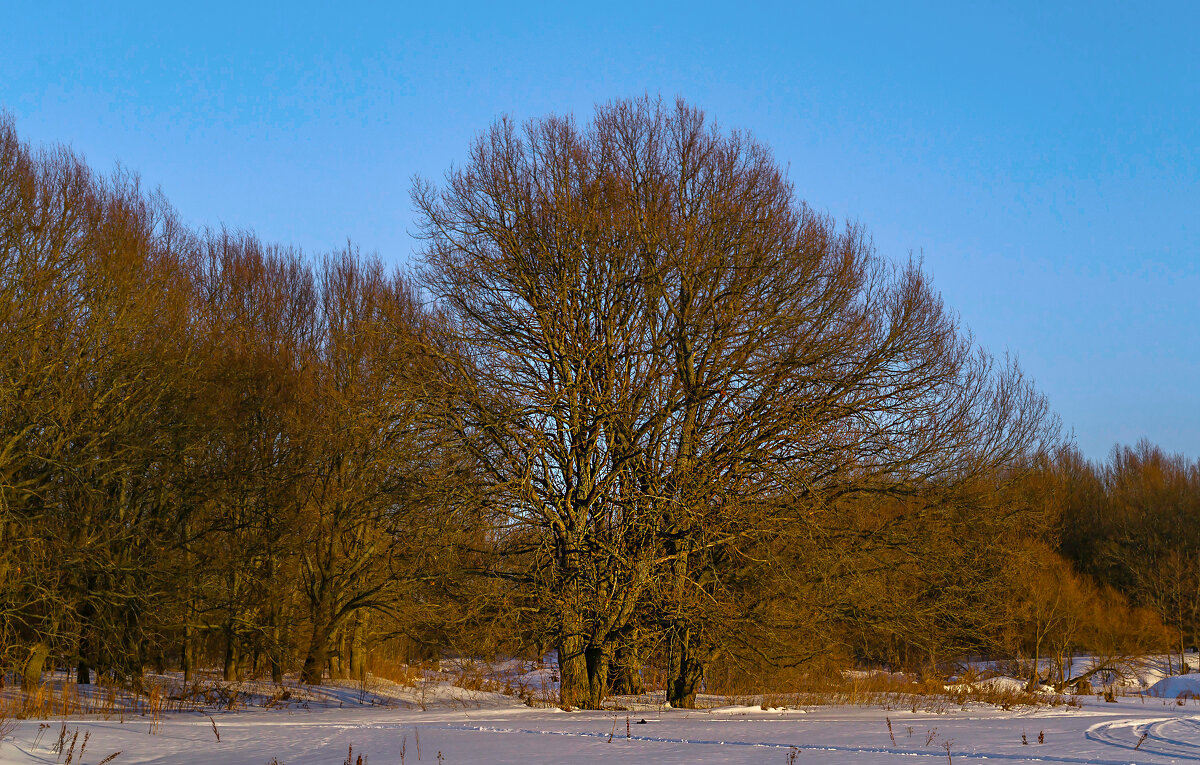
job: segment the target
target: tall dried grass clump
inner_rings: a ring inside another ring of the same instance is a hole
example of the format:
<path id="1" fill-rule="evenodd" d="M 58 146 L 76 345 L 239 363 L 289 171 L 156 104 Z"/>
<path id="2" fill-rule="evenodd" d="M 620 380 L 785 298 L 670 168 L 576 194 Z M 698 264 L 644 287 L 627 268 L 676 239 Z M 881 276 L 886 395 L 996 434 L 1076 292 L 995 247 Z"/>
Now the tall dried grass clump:
<path id="1" fill-rule="evenodd" d="M 369 666 L 369 674 L 376 678 L 388 681 L 404 687 L 415 687 L 419 681 L 424 678 L 425 672 L 421 666 L 400 662 L 381 660 L 374 660 Z"/>
<path id="2" fill-rule="evenodd" d="M 85 715 L 96 716 L 106 720 L 117 717 L 123 720 L 127 716 L 143 716 L 151 718 L 151 733 L 157 732 L 164 714 L 196 708 L 196 704 L 178 696 L 170 694 L 165 684 L 145 684 L 139 693 L 103 677 L 94 685 L 81 687 L 69 682 L 45 682 L 28 691 L 13 687 L 0 692 L 0 718 L 13 720 L 67 718 Z"/>

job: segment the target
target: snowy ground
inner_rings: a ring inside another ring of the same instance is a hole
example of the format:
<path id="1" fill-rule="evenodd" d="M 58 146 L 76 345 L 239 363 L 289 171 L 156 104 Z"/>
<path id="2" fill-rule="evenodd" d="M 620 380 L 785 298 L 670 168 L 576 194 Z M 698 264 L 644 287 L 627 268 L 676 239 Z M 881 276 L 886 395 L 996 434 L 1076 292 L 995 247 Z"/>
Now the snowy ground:
<path id="1" fill-rule="evenodd" d="M 628 711 L 574 712 L 527 706 L 514 696 L 466 689 L 439 682 L 405 688 L 380 681 L 369 688 L 346 684 L 318 689 L 292 689 L 287 698 L 263 708 L 262 700 L 280 694 L 268 684 L 243 684 L 245 705 L 234 710 L 176 711 L 163 714 L 156 733 L 151 715 L 18 721 L 0 744 L 0 763 L 63 763 L 96 765 L 117 751 L 110 764 L 171 763 L 341 765 L 352 746 L 354 764 L 361 754 L 364 765 L 403 763 L 713 763 L 930 763 L 993 760 L 1021 763 L 1200 763 L 1200 702 L 1177 694 L 1200 691 L 1200 675 L 1171 678 L 1167 696 L 1127 695 L 1110 704 L 1090 695 L 1078 706 L 1002 709 L 980 704 L 954 705 L 930 712 L 901 708 L 822 706 L 771 712 L 755 706 L 732 706 L 700 711 L 663 709 L 645 704 Z"/>

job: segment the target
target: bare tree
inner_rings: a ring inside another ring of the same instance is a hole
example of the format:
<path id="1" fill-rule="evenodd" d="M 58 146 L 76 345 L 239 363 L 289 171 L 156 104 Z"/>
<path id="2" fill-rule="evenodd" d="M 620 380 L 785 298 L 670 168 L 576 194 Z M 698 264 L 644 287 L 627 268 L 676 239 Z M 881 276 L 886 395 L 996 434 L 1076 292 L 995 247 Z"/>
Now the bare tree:
<path id="1" fill-rule="evenodd" d="M 720 648 L 697 634 L 720 582 L 718 560 L 779 523 L 802 523 L 808 511 L 843 493 L 950 479 L 1024 457 L 1046 435 L 1047 407 L 1012 365 L 998 364 L 974 349 L 916 266 L 894 267 L 877 257 L 858 228 L 842 229 L 803 206 L 765 148 L 742 134 L 721 132 L 683 102 L 671 109 L 649 99 L 603 106 L 584 130 L 564 118 L 547 118 L 519 131 L 502 121 L 474 145 L 467 167 L 449 174 L 444 191 L 420 182 L 414 193 L 426 239 L 424 281 L 451 317 L 468 390 L 463 429 L 487 469 L 508 525 L 534 530 L 545 551 L 532 569 L 539 608 L 554 613 L 564 704 L 600 704 L 613 650 L 635 612 L 652 593 L 659 629 L 669 640 L 671 703 L 692 705 L 705 658 Z"/>
<path id="2" fill-rule="evenodd" d="M 405 587 L 419 577 L 431 575 L 446 556 L 455 522 L 452 512 L 457 491 L 454 452 L 446 447 L 440 416 L 444 387 L 428 346 L 429 321 L 405 278 L 388 275 L 378 259 L 365 259 L 350 250 L 324 260 L 320 269 L 319 355 L 303 409 L 303 430 L 308 434 L 299 555 L 301 579 L 308 606 L 311 636 L 302 675 L 305 682 L 320 683 L 327 660 L 332 657 L 340 673 L 362 672 L 362 615 L 369 611 L 392 613 L 403 610 Z M 334 634 L 348 624 L 351 634 L 348 656 L 332 651 Z"/>

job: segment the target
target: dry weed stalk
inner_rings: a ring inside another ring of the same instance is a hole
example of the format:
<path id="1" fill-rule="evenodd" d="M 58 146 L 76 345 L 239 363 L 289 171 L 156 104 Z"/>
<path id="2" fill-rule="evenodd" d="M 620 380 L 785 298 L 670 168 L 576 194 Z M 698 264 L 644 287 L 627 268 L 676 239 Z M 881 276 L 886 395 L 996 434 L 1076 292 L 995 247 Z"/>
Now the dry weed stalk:
<path id="1" fill-rule="evenodd" d="M 74 756 L 76 744 L 77 744 L 79 730 L 75 729 L 74 735 L 72 737 L 70 745 L 65 762 L 65 765 L 71 765 Z"/>
<path id="2" fill-rule="evenodd" d="M 48 723 L 40 723 L 37 734 L 30 749 L 30 751 L 36 750 L 45 731 L 51 727 Z"/>

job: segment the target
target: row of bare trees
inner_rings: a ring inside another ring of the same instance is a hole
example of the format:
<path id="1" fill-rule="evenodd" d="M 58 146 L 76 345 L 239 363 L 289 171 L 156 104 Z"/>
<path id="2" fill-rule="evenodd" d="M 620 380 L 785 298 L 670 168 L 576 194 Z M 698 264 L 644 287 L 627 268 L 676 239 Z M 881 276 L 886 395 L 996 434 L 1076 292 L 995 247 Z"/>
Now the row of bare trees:
<path id="1" fill-rule="evenodd" d="M 176 658 L 188 674 L 219 650 L 227 679 L 263 666 L 276 678 L 299 656 L 305 680 L 319 682 L 332 654 L 336 672 L 362 672 L 370 614 L 391 614 L 450 559 L 439 553 L 463 526 L 456 502 L 465 467 L 436 424 L 444 395 L 440 362 L 428 352 L 432 328 L 410 282 L 349 249 L 314 262 L 241 233 L 188 231 L 160 197 L 144 194 L 129 176 L 98 177 L 66 149 L 36 152 L 21 144 L 8 122 L 0 124 L 0 638 L 6 666 L 20 668 L 29 684 L 35 684 L 48 658 L 72 662 L 82 683 L 95 671 L 135 680 L 145 666 Z"/>
<path id="2" fill-rule="evenodd" d="M 720 130 L 693 107 L 644 99 L 603 105 L 586 124 L 554 116 L 519 128 L 504 120 L 478 138 L 462 168 L 413 188 L 424 252 L 412 278 L 350 248 L 315 260 L 236 231 L 189 231 L 160 196 L 144 194 L 130 176 L 98 177 L 67 150 L 32 151 L 0 122 L 0 660 L 34 686 L 48 662 L 137 682 L 145 666 L 221 667 L 226 678 L 297 671 L 305 682 L 364 673 L 373 648 L 403 644 L 409 657 L 447 652 L 557 655 L 562 704 L 593 708 L 658 676 L 670 704 L 690 707 L 715 669 L 751 675 L 824 657 L 928 667 L 971 651 L 1013 651 L 1051 639 L 1045 602 L 1023 585 L 1055 555 L 1063 503 L 1044 499 L 1063 485 L 1056 419 L 1016 364 L 978 349 L 917 264 L 884 260 L 859 226 L 841 226 L 803 204 L 767 149 L 744 134 Z"/>
<path id="3" fill-rule="evenodd" d="M 1170 454 L 1144 440 L 1133 446 L 1114 448 L 1105 463 L 1090 464 L 1077 455 L 1062 464 L 1063 503 L 1058 540 L 1063 555 L 1095 580 L 1125 594 L 1136 604 L 1153 612 L 1172 630 L 1174 647 L 1181 653 L 1200 648 L 1200 490 L 1200 461 Z"/>

